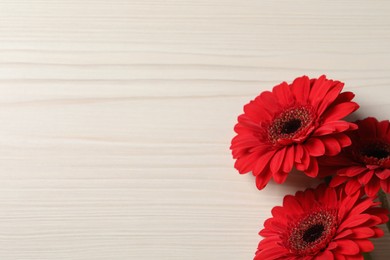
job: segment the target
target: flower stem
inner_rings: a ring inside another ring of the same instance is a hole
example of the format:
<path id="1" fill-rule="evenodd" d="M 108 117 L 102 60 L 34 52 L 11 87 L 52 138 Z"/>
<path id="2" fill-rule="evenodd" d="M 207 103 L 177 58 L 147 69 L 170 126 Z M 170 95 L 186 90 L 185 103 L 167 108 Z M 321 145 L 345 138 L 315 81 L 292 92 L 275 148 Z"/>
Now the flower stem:
<path id="1" fill-rule="evenodd" d="M 373 259 L 370 253 L 366 252 L 368 253 L 363 253 L 364 260 L 373 260 Z"/>
<path id="2" fill-rule="evenodd" d="M 383 208 L 384 208 L 390 211 L 390 207 L 389 202 L 387 198 L 386 193 L 382 190 L 381 189 L 378 193 L 378 196 Z M 389 220 L 386 224 L 388 230 L 390 233 L 390 222 Z"/>

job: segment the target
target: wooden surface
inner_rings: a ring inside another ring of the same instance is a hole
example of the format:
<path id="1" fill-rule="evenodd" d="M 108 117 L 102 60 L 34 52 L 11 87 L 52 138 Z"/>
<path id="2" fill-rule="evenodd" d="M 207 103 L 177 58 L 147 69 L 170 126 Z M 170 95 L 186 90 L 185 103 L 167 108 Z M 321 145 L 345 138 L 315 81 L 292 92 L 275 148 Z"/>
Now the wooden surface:
<path id="1" fill-rule="evenodd" d="M 373 115 L 381 119 L 389 119 L 390 69 L 390 1 L 355 1 L 195 0 L 0 0 L 0 260 L 86 259 L 235 260 L 252 259 L 260 238 L 257 234 L 273 206 L 280 204 L 283 196 L 316 183 L 300 175 L 292 175 L 284 186 L 271 184 L 263 191 L 256 190 L 252 175 L 240 176 L 234 169 L 229 149 L 233 126 L 245 103 L 262 91 L 284 80 L 290 80 L 304 74 L 314 77 L 324 74 L 345 82 L 347 90 L 354 91 L 361 106 L 360 116 Z M 376 241 L 375 259 L 390 259 L 389 234 Z"/>

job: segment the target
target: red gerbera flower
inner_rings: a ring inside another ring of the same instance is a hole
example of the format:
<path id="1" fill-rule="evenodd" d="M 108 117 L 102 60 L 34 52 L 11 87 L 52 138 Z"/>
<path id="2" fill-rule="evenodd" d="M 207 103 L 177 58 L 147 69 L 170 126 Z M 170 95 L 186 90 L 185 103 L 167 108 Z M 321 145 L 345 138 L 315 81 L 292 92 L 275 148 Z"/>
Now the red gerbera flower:
<path id="1" fill-rule="evenodd" d="M 234 129 L 237 134 L 232 141 L 231 147 L 233 156 L 236 160 L 235 167 L 241 174 L 251 171 L 256 177 L 256 182 L 258 189 L 264 188 L 272 176 L 277 183 L 283 183 L 294 166 L 299 170 L 304 171 L 308 176 L 316 177 L 318 173 L 317 157 L 325 155 L 335 155 L 339 153 L 342 147 L 350 146 L 351 142 L 348 136 L 342 132 L 349 130 L 356 129 L 356 124 L 340 120 L 357 109 L 358 105 L 350 100 L 355 96 L 350 92 L 340 93 L 344 84 L 338 81 L 328 80 L 324 75 L 317 79 L 309 79 L 306 75 L 294 80 L 293 84 L 282 83 L 274 87 L 272 92 L 268 91 L 263 92 L 248 104 L 244 106 L 244 113 L 238 117 L 238 122 Z"/>
<path id="2" fill-rule="evenodd" d="M 362 253 L 371 251 L 375 248 L 368 238 L 375 238 L 383 236 L 384 232 L 376 226 L 388 221 L 387 210 L 379 207 L 380 202 L 374 202 L 372 197 L 362 197 L 362 192 L 357 192 L 351 195 L 346 194 L 342 188 L 330 188 L 323 184 L 314 189 L 296 192 L 295 196 L 289 195 L 284 197 L 283 206 L 273 207 L 272 212 L 273 217 L 268 219 L 264 223 L 264 228 L 259 234 L 265 238 L 260 242 L 254 260 L 300 260 L 359 259 L 363 260 Z"/>
<path id="3" fill-rule="evenodd" d="M 363 185 L 368 196 L 375 196 L 381 187 L 386 193 L 390 193 L 390 122 L 387 120 L 379 122 L 372 117 L 354 122 L 358 125 L 359 129 L 348 134 L 351 139 L 353 144 L 349 147 L 343 150 L 339 155 L 321 160 L 321 164 L 325 166 L 320 173 L 331 174 L 337 173 L 331 182 L 330 185 L 335 187 L 347 181 L 346 189 L 348 193 L 352 193 L 357 190 Z"/>

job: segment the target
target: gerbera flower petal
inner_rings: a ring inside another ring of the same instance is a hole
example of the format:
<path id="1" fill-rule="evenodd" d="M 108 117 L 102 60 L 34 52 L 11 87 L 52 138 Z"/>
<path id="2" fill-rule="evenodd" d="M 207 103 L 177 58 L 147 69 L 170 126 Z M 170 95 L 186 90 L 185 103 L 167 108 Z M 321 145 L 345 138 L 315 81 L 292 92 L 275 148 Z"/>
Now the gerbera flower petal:
<path id="1" fill-rule="evenodd" d="M 376 175 L 379 179 L 384 180 L 388 179 L 390 176 L 390 169 L 385 169 L 381 171 L 377 171 L 376 174 Z"/>
<path id="2" fill-rule="evenodd" d="M 320 136 L 329 134 L 336 133 L 344 132 L 348 130 L 352 130 L 354 128 L 354 124 L 348 123 L 350 122 L 340 121 L 330 121 L 326 122 L 321 126 L 314 131 L 313 136 Z"/>
<path id="3" fill-rule="evenodd" d="M 334 135 L 334 136 L 340 144 L 340 146 L 344 148 L 345 147 L 347 147 L 351 145 L 352 143 L 351 139 L 347 135 L 343 133 L 341 133 Z"/>
<path id="4" fill-rule="evenodd" d="M 378 122 L 377 127 L 377 136 L 387 136 L 389 132 L 390 128 L 390 122 L 386 120 L 387 121 L 384 121 Z"/>
<path id="5" fill-rule="evenodd" d="M 273 92 L 280 103 L 285 105 L 290 106 L 294 103 L 295 99 L 291 89 L 286 82 L 282 82 L 282 83 L 274 87 L 272 92 Z"/>
<path id="6" fill-rule="evenodd" d="M 372 242 L 368 240 L 356 240 L 355 242 L 359 247 L 360 251 L 365 252 L 370 252 L 374 250 L 374 246 Z"/>
<path id="7" fill-rule="evenodd" d="M 332 188 L 321 185 L 316 188 L 298 192 L 294 195 L 286 195 L 283 201 L 283 206 L 277 206 L 272 211 L 272 217 L 264 221 L 264 229 L 258 233 L 265 238 L 258 245 L 255 260 L 265 259 L 274 260 L 289 259 L 293 260 L 304 259 L 312 260 L 317 259 L 358 259 L 362 254 L 373 250 L 373 245 L 368 239 L 379 237 L 383 235 L 377 225 L 385 223 L 388 212 L 384 208 L 379 208 L 377 203 L 371 197 L 364 197 L 360 191 L 350 195 L 345 192 L 344 187 Z M 328 204 L 331 199 L 335 203 Z"/>
<path id="8" fill-rule="evenodd" d="M 340 82 L 339 83 L 335 85 L 330 89 L 329 90 L 324 98 L 322 99 L 321 104 L 318 109 L 318 113 L 319 115 L 323 115 L 323 112 L 329 107 L 331 107 L 327 110 L 331 110 L 332 108 L 333 107 L 329 105 L 331 104 L 336 100 L 343 88 L 344 84 Z M 335 103 L 334 106 L 338 105 L 338 103 Z M 338 118 L 339 119 L 343 117 Z"/>
<path id="9" fill-rule="evenodd" d="M 304 211 L 300 203 L 296 198 L 296 196 L 290 195 L 286 195 L 283 200 L 283 206 L 286 211 L 290 210 L 293 212 L 298 211 L 295 213 L 300 213 L 304 212 Z"/>
<path id="10" fill-rule="evenodd" d="M 286 148 L 285 159 L 283 165 L 283 169 L 282 167 L 283 172 L 288 173 L 292 170 L 294 163 L 295 156 L 294 151 L 294 146 L 290 146 Z"/>
<path id="11" fill-rule="evenodd" d="M 370 182 L 370 181 L 374 174 L 374 170 L 368 170 L 363 173 L 365 174 L 359 174 L 361 175 L 357 176 L 357 180 L 359 181 L 361 185 L 365 185 Z"/>
<path id="12" fill-rule="evenodd" d="M 345 190 L 348 195 L 349 193 L 349 195 L 354 193 L 360 190 L 361 186 L 359 182 L 357 180 L 353 180 L 348 182 L 347 183 L 345 187 Z"/>
<path id="13" fill-rule="evenodd" d="M 383 191 L 387 193 L 390 193 L 390 178 L 389 178 L 385 180 L 380 180 L 380 185 Z"/>
<path id="14" fill-rule="evenodd" d="M 288 176 L 288 173 L 282 172 L 284 171 L 280 171 L 278 172 L 277 172 L 273 174 L 273 178 L 276 183 L 280 184 L 284 183 Z"/>
<path id="15" fill-rule="evenodd" d="M 234 167 L 239 170 L 239 173 L 242 174 L 246 173 L 246 172 L 250 171 L 251 168 L 252 170 L 256 162 L 256 160 L 259 155 L 257 153 L 248 154 L 248 155 L 244 157 L 241 157 L 237 159 Z"/>
<path id="16" fill-rule="evenodd" d="M 348 180 L 348 177 L 344 176 L 337 175 L 332 178 L 330 183 L 329 184 L 330 187 L 336 187 L 344 183 Z"/>
<path id="17" fill-rule="evenodd" d="M 327 79 L 324 75 L 317 79 L 310 79 L 305 76 L 296 79 L 290 84 L 284 82 L 276 86 L 270 91 L 265 91 L 244 106 L 244 114 L 240 115 L 234 129 L 237 134 L 232 140 L 231 147 L 233 158 L 236 159 L 235 168 L 241 173 L 251 172 L 255 175 L 265 175 L 265 177 L 256 178 L 257 187 L 265 188 L 266 183 L 263 181 L 271 179 L 269 171 L 271 172 L 275 181 L 281 183 L 288 177 L 285 173 L 290 172 L 294 166 L 309 176 L 314 177 L 318 175 L 318 163 L 316 158 L 325 154 L 336 155 L 342 147 L 348 146 L 350 142 L 349 137 L 341 134 L 357 127 L 352 123 L 343 121 L 341 117 L 346 116 L 355 109 L 350 109 L 352 103 L 350 94 L 344 96 L 341 92 L 344 83 Z M 324 122 L 325 118 L 338 119 Z"/>
<path id="18" fill-rule="evenodd" d="M 375 237 L 378 238 L 384 236 L 384 231 L 382 229 L 375 227 L 371 228 L 374 230 L 375 234 L 374 238 Z M 388 221 L 383 221 L 386 222 Z"/>
<path id="19" fill-rule="evenodd" d="M 266 250 L 260 252 L 255 256 L 254 260 L 274 259 L 277 259 L 281 257 L 287 253 L 283 251 L 275 250 L 273 247 L 272 249 Z"/>
<path id="20" fill-rule="evenodd" d="M 380 188 L 380 183 L 379 179 L 375 178 L 372 178 L 370 182 L 367 183 L 364 187 L 365 193 L 370 197 L 376 196 Z"/>
<path id="21" fill-rule="evenodd" d="M 353 102 L 346 102 L 334 106 L 326 111 L 322 116 L 323 116 L 325 122 L 338 120 L 345 117 L 346 116 L 357 110 L 359 107 L 359 105 L 357 103 Z"/>
<path id="22" fill-rule="evenodd" d="M 268 91 L 265 91 L 261 93 L 259 97 L 260 97 L 259 101 L 261 101 L 263 105 L 267 108 L 267 110 L 271 112 L 271 113 L 282 109 L 282 108 L 279 103 L 275 96 L 274 96 L 272 92 Z M 272 117 L 272 114 L 271 115 Z"/>
<path id="23" fill-rule="evenodd" d="M 310 155 L 316 157 L 321 156 L 325 154 L 325 147 L 323 143 L 319 139 L 315 138 L 310 138 L 305 144 L 304 146 L 307 150 Z"/>
<path id="24" fill-rule="evenodd" d="M 269 161 L 274 155 L 276 151 L 268 151 L 258 158 L 253 170 L 253 175 L 257 176 L 257 175 L 261 174 L 267 169 L 269 165 Z"/>
<path id="25" fill-rule="evenodd" d="M 305 172 L 307 176 L 308 174 L 308 176 L 313 178 L 317 177 L 318 173 L 318 169 L 319 169 L 318 163 L 316 159 L 314 159 L 310 160 L 310 162 L 309 166 Z"/>
<path id="26" fill-rule="evenodd" d="M 308 100 L 310 92 L 310 81 L 308 77 L 307 76 L 303 76 L 303 77 L 298 78 L 293 81 L 291 88 L 297 102 L 302 105 L 306 105 L 308 102 Z"/>
<path id="27" fill-rule="evenodd" d="M 346 167 L 338 170 L 337 173 L 338 175 L 352 177 L 360 174 L 368 170 L 366 168 L 361 166 L 362 165 L 358 165 L 356 166 Z"/>
<path id="28" fill-rule="evenodd" d="M 324 175 L 332 169 L 339 176 L 344 176 L 343 181 L 354 183 L 352 186 L 347 183 L 347 187 L 355 186 L 358 181 L 368 196 L 375 196 L 381 187 L 386 193 L 390 193 L 390 128 L 390 124 L 389 120 L 379 121 L 371 116 L 363 120 L 359 120 L 355 122 L 359 127 L 358 131 L 342 133 L 348 135 L 349 139 L 354 143 L 351 146 L 344 148 L 341 153 L 333 157 L 321 158 L 320 162 L 323 169 L 320 176 Z M 342 183 L 340 177 L 335 177 L 338 185 Z M 332 181 L 332 186 L 336 186 L 336 181 Z"/>
<path id="29" fill-rule="evenodd" d="M 311 161 L 311 158 L 309 152 L 304 148 L 306 147 L 302 147 L 303 154 L 302 155 L 301 162 L 300 164 L 296 164 L 296 167 L 298 170 L 305 171 L 308 169 Z"/>
<path id="30" fill-rule="evenodd" d="M 353 234 L 353 238 L 357 239 L 361 239 L 368 238 L 375 236 L 375 231 L 373 229 L 366 227 L 360 227 L 352 229 Z"/>
<path id="31" fill-rule="evenodd" d="M 315 81 L 311 89 L 309 97 L 309 102 L 314 106 L 315 106 L 317 109 L 321 102 L 324 98 L 327 92 L 332 86 L 334 82 L 331 80 L 327 80 L 324 74 Z"/>
<path id="32" fill-rule="evenodd" d="M 272 176 L 272 172 L 268 170 L 269 171 L 264 171 L 264 174 L 262 174 L 256 175 L 256 187 L 260 190 L 264 188 L 270 180 Z"/>
<path id="33" fill-rule="evenodd" d="M 332 253 L 330 252 L 332 251 L 326 250 L 323 252 L 314 259 L 319 260 L 334 260 L 334 254 Z"/>
<path id="34" fill-rule="evenodd" d="M 325 137 L 321 137 L 320 141 L 321 140 L 325 147 L 325 154 L 330 156 L 334 156 L 340 153 L 342 148 L 336 138 L 328 136 L 323 136 Z"/>
<path id="35" fill-rule="evenodd" d="M 376 126 L 378 123 L 377 119 L 372 117 L 369 117 L 364 120 L 360 121 L 359 128 L 360 128 L 358 134 L 363 137 L 369 136 L 372 137 L 376 137 L 377 133 L 376 128 Z"/>
<path id="36" fill-rule="evenodd" d="M 270 170 L 274 173 L 278 172 L 281 167 L 283 163 L 286 151 L 286 148 L 282 148 L 282 149 L 276 152 L 272 159 L 270 163 Z"/>
<path id="37" fill-rule="evenodd" d="M 345 255 L 354 255 L 359 254 L 360 250 L 359 246 L 354 242 L 350 240 L 338 240 L 337 243 L 337 247 L 336 249 L 338 253 Z"/>

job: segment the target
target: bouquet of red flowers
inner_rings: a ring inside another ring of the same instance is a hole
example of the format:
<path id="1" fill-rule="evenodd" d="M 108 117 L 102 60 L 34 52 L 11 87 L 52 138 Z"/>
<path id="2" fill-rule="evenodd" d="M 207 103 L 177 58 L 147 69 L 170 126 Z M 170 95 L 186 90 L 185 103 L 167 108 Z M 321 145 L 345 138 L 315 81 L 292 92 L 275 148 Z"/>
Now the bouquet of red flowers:
<path id="1" fill-rule="evenodd" d="M 260 241 L 254 260 L 308 259 L 364 259 L 364 255 L 375 248 L 369 239 L 381 237 L 385 233 L 377 226 L 385 223 L 389 225 L 388 208 L 386 193 L 390 193 L 390 124 L 388 120 L 380 121 L 372 117 L 350 123 L 345 118 L 359 108 L 358 104 L 352 101 L 355 95 L 351 92 L 342 92 L 344 86 L 343 82 L 327 79 L 324 75 L 315 80 L 304 76 L 296 79 L 290 84 L 284 82 L 276 86 L 270 91 L 265 91 L 244 106 L 244 113 L 238 117 L 238 122 L 234 128 L 236 135 L 232 140 L 231 147 L 236 169 L 242 174 L 250 172 L 255 176 L 256 185 L 259 190 L 263 189 L 272 178 L 277 183 L 283 183 L 293 168 L 313 178 L 322 178 L 325 182 L 314 189 L 308 189 L 284 197 L 283 206 L 273 207 L 272 218 L 266 220 L 260 234 L 264 239 Z"/>

